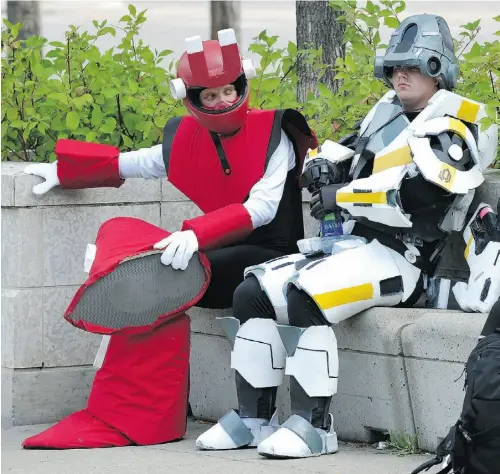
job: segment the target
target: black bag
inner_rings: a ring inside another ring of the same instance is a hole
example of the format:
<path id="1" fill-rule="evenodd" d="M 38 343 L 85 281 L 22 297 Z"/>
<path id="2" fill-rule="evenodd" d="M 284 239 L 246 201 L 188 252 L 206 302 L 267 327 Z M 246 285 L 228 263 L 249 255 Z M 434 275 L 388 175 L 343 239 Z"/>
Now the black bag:
<path id="1" fill-rule="evenodd" d="M 442 463 L 449 454 L 450 460 L 447 466 L 436 474 L 452 473 L 457 474 L 500 474 L 500 328 L 493 333 L 480 340 L 469 356 L 466 366 L 466 393 L 460 418 L 450 430 L 445 439 L 437 446 L 435 458 L 419 466 L 412 474 L 416 474 Z"/>

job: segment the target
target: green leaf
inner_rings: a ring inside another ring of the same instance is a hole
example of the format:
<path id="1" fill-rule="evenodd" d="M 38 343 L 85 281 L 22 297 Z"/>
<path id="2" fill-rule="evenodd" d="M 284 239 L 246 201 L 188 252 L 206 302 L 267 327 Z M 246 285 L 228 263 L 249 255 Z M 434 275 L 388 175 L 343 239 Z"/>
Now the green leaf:
<path id="1" fill-rule="evenodd" d="M 133 94 L 137 93 L 139 87 L 138 82 L 132 79 L 129 79 L 128 82 L 128 86 L 130 90 L 131 93 Z"/>
<path id="2" fill-rule="evenodd" d="M 63 48 L 67 46 L 64 43 L 56 41 L 52 42 L 50 42 L 49 45 L 60 48 Z"/>
<path id="3" fill-rule="evenodd" d="M 318 83 L 317 86 L 318 86 L 318 90 L 321 96 L 327 98 L 333 98 L 334 96 L 333 92 L 324 84 L 322 83 Z"/>
<path id="4" fill-rule="evenodd" d="M 496 21 L 499 22 L 500 22 L 500 15 L 497 16 L 492 19 Z"/>
<path id="5" fill-rule="evenodd" d="M 129 22 L 131 21 L 131 17 L 127 15 L 125 15 L 120 18 L 119 22 Z"/>
<path id="6" fill-rule="evenodd" d="M 130 4 L 128 5 L 128 9 L 131 15 L 134 17 L 136 16 L 136 9 L 134 5 Z"/>
<path id="7" fill-rule="evenodd" d="M 13 25 L 11 29 L 11 35 L 14 39 L 15 38 L 18 36 L 19 31 L 21 28 L 21 23 L 16 23 L 18 24 Z"/>
<path id="8" fill-rule="evenodd" d="M 109 99 L 114 97 L 118 94 L 118 90 L 113 88 L 109 88 L 101 91 L 102 95 L 106 98 Z"/>
<path id="9" fill-rule="evenodd" d="M 350 55 L 346 55 L 345 60 L 345 64 L 348 70 L 351 71 L 355 71 L 356 69 L 356 63 Z"/>
<path id="10" fill-rule="evenodd" d="M 86 134 L 85 138 L 87 142 L 94 142 L 97 136 L 97 133 L 95 131 L 91 131 Z"/>
<path id="11" fill-rule="evenodd" d="M 115 119 L 111 117 L 110 117 L 106 119 L 104 123 L 98 130 L 102 133 L 111 133 L 115 130 L 116 126 L 117 123 Z"/>
<path id="12" fill-rule="evenodd" d="M 101 124 L 102 120 L 102 112 L 99 106 L 95 105 L 94 105 L 91 116 L 91 124 L 93 127 L 97 127 Z"/>
<path id="13" fill-rule="evenodd" d="M 13 121 L 17 119 L 19 116 L 18 110 L 17 109 L 13 107 L 9 107 L 6 112 L 7 118 L 9 121 Z"/>
<path id="14" fill-rule="evenodd" d="M 80 117 L 78 113 L 74 111 L 70 111 L 66 116 L 66 124 L 67 128 L 71 130 L 75 130 L 78 126 L 80 122 Z"/>
<path id="15" fill-rule="evenodd" d="M 133 143 L 131 139 L 126 135 L 123 135 L 122 133 L 121 137 L 123 141 L 124 146 L 130 149 L 131 148 L 133 147 Z"/>
<path id="16" fill-rule="evenodd" d="M 293 55 L 297 53 L 297 48 L 296 44 L 291 41 L 289 41 L 287 47 L 287 51 L 289 55 Z"/>
<path id="17" fill-rule="evenodd" d="M 116 36 L 116 32 L 115 28 L 111 27 L 106 27 L 99 31 L 99 36 L 101 36 L 105 35 L 109 33 L 114 37 Z"/>
<path id="18" fill-rule="evenodd" d="M 384 24 L 389 27 L 392 28 L 396 28 L 399 26 L 399 22 L 397 18 L 393 17 L 385 17 L 384 20 Z"/>
<path id="19" fill-rule="evenodd" d="M 21 120 L 15 120 L 10 123 L 10 127 L 19 129 L 24 127 L 26 123 Z"/>
<path id="20" fill-rule="evenodd" d="M 468 54 L 468 57 L 471 58 L 479 57 L 481 54 L 481 48 L 477 42 L 475 42 L 472 47 Z"/>
<path id="21" fill-rule="evenodd" d="M 167 49 L 166 49 L 162 51 L 158 54 L 158 57 L 164 57 L 169 55 L 173 53 L 173 50 Z"/>

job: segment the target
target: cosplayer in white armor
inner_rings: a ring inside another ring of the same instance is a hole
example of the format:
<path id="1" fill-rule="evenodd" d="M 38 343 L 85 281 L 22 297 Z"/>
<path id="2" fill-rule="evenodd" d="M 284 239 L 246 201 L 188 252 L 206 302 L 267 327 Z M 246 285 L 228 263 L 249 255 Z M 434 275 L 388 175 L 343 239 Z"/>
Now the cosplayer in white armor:
<path id="1" fill-rule="evenodd" d="M 355 246 L 331 255 L 291 255 L 246 269 L 246 279 L 234 293 L 234 317 L 220 319 L 232 345 L 231 366 L 235 371 L 240 411 L 227 414 L 213 427 L 198 438 L 197 446 L 202 449 L 233 449 L 246 446 L 257 446 L 259 454 L 268 457 L 307 457 L 337 452 L 337 439 L 329 407 L 331 398 L 337 392 L 338 360 L 336 339 L 332 325 L 374 306 L 411 306 L 422 296 L 424 279 L 433 272 L 443 243 L 452 231 L 462 231 L 475 190 L 484 180 L 482 173 L 496 156 L 497 126 L 481 130 L 478 122 L 485 116 L 484 105 L 453 93 L 459 72 L 451 35 L 444 19 L 431 15 L 418 15 L 407 18 L 393 34 L 386 55 L 376 60 L 375 74 L 391 88 L 362 121 L 358 131 L 337 143 L 328 142 L 310 153 L 304 166 L 303 186 L 318 189 L 311 199 L 311 213 L 317 220 L 334 211 L 342 209 L 344 234 L 363 237 Z M 466 309 L 488 311 L 499 296 L 499 239 L 484 232 L 471 233 L 469 224 L 464 235 L 467 243 L 466 258 L 471 269 L 471 279 L 456 290 L 458 302 Z M 406 107 L 395 80 L 401 73 L 401 68 L 434 83 L 428 104 L 413 109 Z M 282 383 L 285 374 L 290 375 L 291 417 L 279 427 L 274 416 L 276 388 Z M 483 204 L 478 211 L 482 216 L 494 215 L 490 207 Z M 481 227 L 481 220 L 475 215 L 471 221 Z M 476 280 L 479 264 L 484 273 Z M 482 235 L 481 248 L 475 246 Z"/>

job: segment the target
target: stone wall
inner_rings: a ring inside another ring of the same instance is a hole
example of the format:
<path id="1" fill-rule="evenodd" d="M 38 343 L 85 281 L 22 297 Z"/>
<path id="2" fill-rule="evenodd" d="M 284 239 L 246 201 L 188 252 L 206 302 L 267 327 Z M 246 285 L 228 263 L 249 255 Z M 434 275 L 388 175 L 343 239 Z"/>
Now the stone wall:
<path id="1" fill-rule="evenodd" d="M 80 284 L 84 281 L 83 260 L 87 243 L 92 243 L 100 225 L 109 218 L 120 216 L 134 216 L 173 231 L 178 230 L 183 220 L 200 214 L 199 209 L 163 180 L 129 180 L 119 189 L 102 189 L 75 191 L 54 190 L 38 198 L 30 189 L 41 179 L 22 173 L 22 163 L 2 163 L 2 426 L 54 422 L 84 406 L 94 375 L 93 362 L 101 337 L 78 330 L 63 320 L 62 315 Z M 340 352 L 340 371 L 339 392 L 332 403 L 338 433 L 342 438 L 368 441 L 376 438 L 379 433 L 393 430 L 409 433 L 418 433 L 421 446 L 430 450 L 458 414 L 462 397 L 463 380 L 455 382 L 485 320 L 485 315 L 471 315 L 458 312 L 410 309 L 375 308 L 340 324 L 336 329 Z M 235 404 L 236 398 L 229 362 L 230 348 L 214 318 L 221 315 L 231 315 L 230 311 L 211 311 L 194 308 L 189 313 L 192 319 L 191 403 L 195 416 L 214 421 Z M 500 172 L 491 172 L 477 199 L 485 199 L 495 205 L 500 193 Z M 279 391 L 283 417 L 289 411 L 285 384 Z M 306 235 L 313 235 L 317 224 L 306 214 Z"/>

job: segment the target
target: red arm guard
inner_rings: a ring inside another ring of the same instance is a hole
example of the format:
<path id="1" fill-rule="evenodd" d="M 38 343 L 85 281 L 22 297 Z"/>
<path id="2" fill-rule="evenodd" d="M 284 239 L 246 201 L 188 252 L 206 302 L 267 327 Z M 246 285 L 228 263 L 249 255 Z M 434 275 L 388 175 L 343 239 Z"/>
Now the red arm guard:
<path id="1" fill-rule="evenodd" d="M 118 159 L 120 152 L 118 148 L 114 146 L 83 142 L 75 140 L 62 139 L 57 141 L 55 149 L 55 153 L 58 159 L 57 168 L 57 172 L 61 187 L 67 189 L 78 189 L 102 187 L 120 187 L 125 181 L 120 178 L 119 171 Z"/>
<path id="2" fill-rule="evenodd" d="M 241 204 L 232 204 L 230 205 L 201 216 L 183 222 L 182 231 L 188 230 L 192 230 L 195 234 L 198 240 L 200 250 L 205 251 L 223 246 L 245 238 L 253 229 L 251 218 L 245 207 Z"/>

